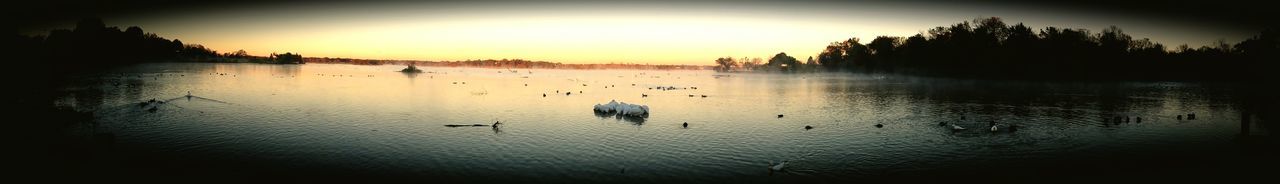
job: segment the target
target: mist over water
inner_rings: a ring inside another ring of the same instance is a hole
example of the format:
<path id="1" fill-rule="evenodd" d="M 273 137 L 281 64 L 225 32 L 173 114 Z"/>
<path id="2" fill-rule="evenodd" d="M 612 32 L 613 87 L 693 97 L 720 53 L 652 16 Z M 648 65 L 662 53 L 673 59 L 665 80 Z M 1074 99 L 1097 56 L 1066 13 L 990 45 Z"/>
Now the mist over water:
<path id="1" fill-rule="evenodd" d="M 848 182 L 869 178 L 889 180 L 941 180 L 947 177 L 988 176 L 1034 177 L 1026 169 L 1098 168 L 1104 174 L 1107 166 L 1146 163 L 1134 160 L 1158 159 L 1168 155 L 1199 154 L 1206 156 L 1189 160 L 1213 162 L 1241 154 L 1233 142 L 1240 134 L 1239 86 L 1221 83 L 1141 82 L 1048 82 L 992 81 L 839 73 L 784 74 L 750 73 L 718 73 L 711 71 L 499 69 L 489 68 L 422 68 L 426 73 L 408 74 L 398 72 L 403 66 L 153 63 L 120 68 L 98 75 L 78 76 L 56 104 L 93 112 L 97 123 L 80 125 L 70 130 L 71 135 L 113 134 L 112 153 L 154 155 L 168 164 L 206 166 L 189 168 L 190 172 L 228 172 L 223 176 L 255 178 L 271 173 L 288 176 L 333 173 L 360 176 L 371 175 L 430 181 L 439 179 L 502 182 L 704 182 L 821 181 Z M 650 106 L 649 118 L 633 119 L 597 115 L 591 106 L 612 100 Z M 445 127 L 451 124 L 490 124 L 502 121 L 502 127 Z M 770 173 L 767 165 L 786 160 L 786 170 Z M 1268 134 L 1267 129 L 1253 128 L 1251 134 Z M 994 122 L 999 130 L 991 132 L 989 122 Z M 153 99 L 165 103 L 138 104 Z M 953 132 L 951 124 L 967 128 Z"/>

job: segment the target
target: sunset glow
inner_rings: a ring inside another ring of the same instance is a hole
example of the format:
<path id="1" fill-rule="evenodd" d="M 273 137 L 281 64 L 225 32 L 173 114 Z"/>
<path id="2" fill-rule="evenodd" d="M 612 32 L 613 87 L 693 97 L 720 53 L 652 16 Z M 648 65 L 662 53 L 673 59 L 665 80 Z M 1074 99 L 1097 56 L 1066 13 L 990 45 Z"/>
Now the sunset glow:
<path id="1" fill-rule="evenodd" d="M 270 6 L 229 10 L 197 10 L 171 16 L 127 16 L 107 23 L 113 25 L 138 25 L 151 32 L 192 43 L 198 43 L 221 52 L 231 52 L 243 49 L 254 55 L 289 52 L 301 53 L 309 57 L 331 57 L 446 61 L 453 60 L 513 58 L 569 63 L 705 64 L 718 57 L 767 57 L 782 51 L 801 59 L 816 55 L 828 43 L 856 37 L 865 42 L 879 35 L 910 36 L 939 25 L 949 25 L 980 17 L 1005 17 L 1009 23 L 1026 22 L 1037 29 L 1049 25 L 1099 30 L 1110 25 L 1118 25 L 1137 37 L 1146 37 L 1171 46 L 1185 43 L 1193 46 L 1206 45 L 1218 39 L 1237 41 L 1247 37 L 1253 32 L 1228 29 L 1166 29 L 1171 26 L 1194 27 L 1194 25 L 1139 18 L 1101 20 L 1087 16 L 1058 16 L 1074 13 L 1032 7 L 1019 11 L 1000 11 L 984 6 L 952 6 L 944 9 L 934 5 L 827 3 L 677 3 L 655 4 L 633 3 L 550 3 L 531 5 L 492 2 L 488 3 L 389 3 L 356 5 L 328 4 L 292 7 Z"/>

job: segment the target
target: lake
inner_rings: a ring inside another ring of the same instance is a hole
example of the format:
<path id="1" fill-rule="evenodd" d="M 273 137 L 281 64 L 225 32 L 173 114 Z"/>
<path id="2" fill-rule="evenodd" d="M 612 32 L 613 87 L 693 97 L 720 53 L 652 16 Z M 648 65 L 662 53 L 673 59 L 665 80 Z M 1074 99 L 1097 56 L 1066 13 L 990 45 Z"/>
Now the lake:
<path id="1" fill-rule="evenodd" d="M 204 180 L 253 181 L 257 179 L 379 179 L 482 182 L 564 182 L 707 183 L 910 181 L 1034 181 L 1123 176 L 1204 179 L 1189 173 L 1225 172 L 1255 152 L 1240 143 L 1242 110 L 1238 87 L 1232 84 L 1165 82 L 1059 82 L 997 81 L 838 73 L 780 74 L 649 70 L 574 70 L 423 67 L 425 74 L 398 73 L 404 67 L 327 64 L 284 65 L 185 63 L 159 63 L 117 68 L 101 74 L 77 76 L 55 104 L 93 113 L 95 122 L 69 128 L 67 135 L 111 139 L 96 149 L 89 168 L 121 169 L 117 171 L 87 171 L 117 177 L 140 175 L 191 176 Z M 649 106 L 649 117 L 641 119 L 594 113 L 591 106 L 613 100 Z M 1270 135 L 1257 118 L 1247 134 Z M 500 127 L 446 127 L 450 124 L 490 124 L 501 121 Z M 788 161 L 782 171 L 770 172 L 770 162 Z M 956 132 L 951 124 L 966 128 Z"/>

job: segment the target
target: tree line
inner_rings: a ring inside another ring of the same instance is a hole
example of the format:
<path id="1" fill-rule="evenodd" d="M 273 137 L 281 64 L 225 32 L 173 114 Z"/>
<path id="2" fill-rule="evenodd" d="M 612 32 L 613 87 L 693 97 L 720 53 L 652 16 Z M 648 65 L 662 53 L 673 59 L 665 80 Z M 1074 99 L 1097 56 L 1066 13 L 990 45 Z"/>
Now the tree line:
<path id="1" fill-rule="evenodd" d="M 363 59 L 343 58 L 316 57 L 304 58 L 305 63 L 327 63 L 344 64 L 367 65 L 385 65 L 389 64 L 398 65 L 409 65 L 435 67 L 460 67 L 493 68 L 508 69 L 512 68 L 535 69 L 637 69 L 660 70 L 704 70 L 710 68 L 702 65 L 664 65 L 619 63 L 597 64 L 568 64 L 556 62 L 540 61 L 533 61 L 522 59 L 492 59 L 453 61 L 432 61 L 410 60 Z"/>
<path id="2" fill-rule="evenodd" d="M 843 71 L 877 73 L 902 73 L 935 76 L 983 78 L 1090 80 L 1127 79 L 1146 80 L 1203 80 L 1252 78 L 1263 77 L 1275 67 L 1279 42 L 1275 30 L 1264 31 L 1259 35 L 1235 44 L 1219 41 L 1214 45 L 1192 48 L 1186 45 L 1170 48 L 1145 38 L 1135 39 L 1114 25 L 1097 33 L 1084 29 L 1048 27 L 1035 31 L 1021 23 L 1010 25 L 995 17 L 967 21 L 949 26 L 932 28 L 923 33 L 907 37 L 880 36 L 863 45 L 857 37 L 831 43 L 815 57 L 802 64 L 781 52 L 764 64 L 765 71 Z M 760 70 L 760 68 L 747 68 L 730 57 L 716 59 L 716 69 L 722 71 L 745 70 Z"/>
<path id="3" fill-rule="evenodd" d="M 15 34 L 14 38 L 17 50 L 16 57 L 27 62 L 37 62 L 51 66 L 53 71 L 82 71 L 111 66 L 150 62 L 247 62 L 270 63 L 302 63 L 302 56 L 294 53 L 274 54 L 267 56 L 253 56 L 242 50 L 235 52 L 222 54 L 198 44 L 189 44 L 177 39 L 169 39 L 147 32 L 136 26 L 128 27 L 122 30 L 118 27 L 109 27 L 99 18 L 87 18 L 78 21 L 74 29 L 59 29 L 50 31 L 47 35 L 30 36 Z"/>

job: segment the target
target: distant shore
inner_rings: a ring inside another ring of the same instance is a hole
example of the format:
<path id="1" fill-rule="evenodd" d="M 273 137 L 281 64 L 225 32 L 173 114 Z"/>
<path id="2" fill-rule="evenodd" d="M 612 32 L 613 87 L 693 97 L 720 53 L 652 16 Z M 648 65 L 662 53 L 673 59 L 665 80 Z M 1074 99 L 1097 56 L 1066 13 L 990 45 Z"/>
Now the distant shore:
<path id="1" fill-rule="evenodd" d="M 357 65 L 410 65 L 430 67 L 461 67 L 484 68 L 524 68 L 547 69 L 630 69 L 653 70 L 711 70 L 714 66 L 700 65 L 663 65 L 641 64 L 618 64 L 614 63 L 606 64 L 567 64 L 555 62 L 539 61 L 533 61 L 517 59 L 505 59 L 497 60 L 493 59 L 477 60 L 455 61 L 435 61 L 401 60 L 365 59 L 314 57 L 303 58 L 304 63 L 350 64 Z"/>

